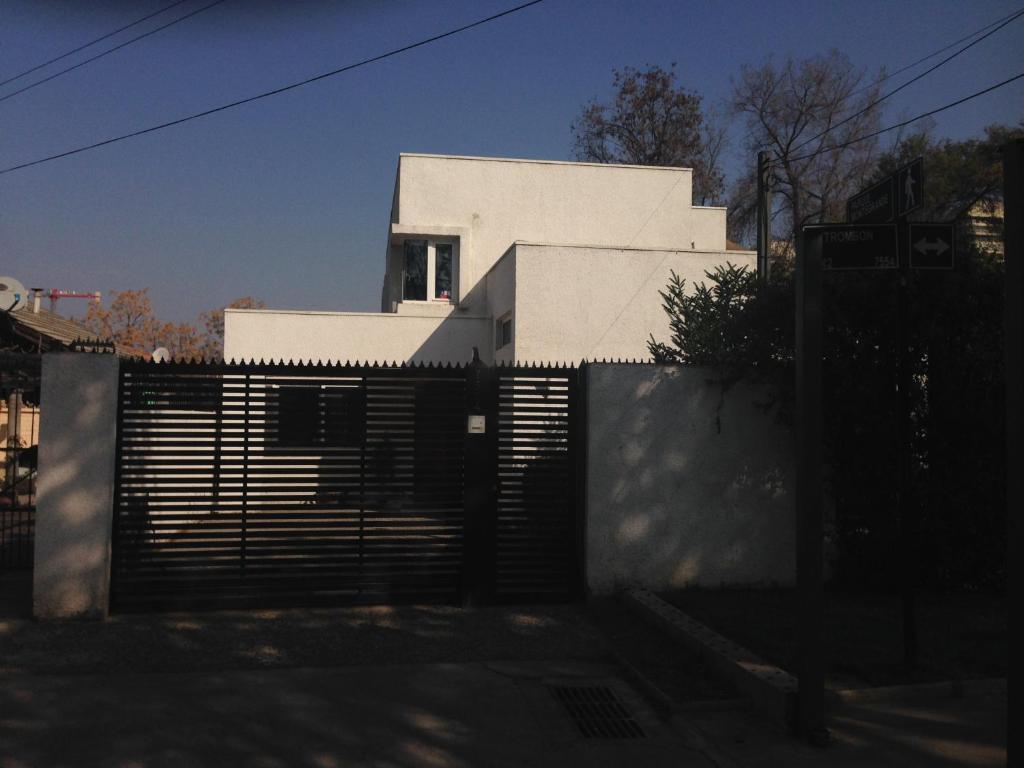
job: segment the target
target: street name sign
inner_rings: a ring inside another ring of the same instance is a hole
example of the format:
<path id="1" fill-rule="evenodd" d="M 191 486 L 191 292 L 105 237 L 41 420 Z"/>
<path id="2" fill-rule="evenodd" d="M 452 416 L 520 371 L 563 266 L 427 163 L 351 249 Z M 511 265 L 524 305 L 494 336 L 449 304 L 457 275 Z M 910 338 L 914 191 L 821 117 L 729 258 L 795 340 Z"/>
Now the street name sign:
<path id="1" fill-rule="evenodd" d="M 955 233 L 953 224 L 944 224 L 911 222 L 908 229 L 908 237 L 909 267 L 916 269 L 952 269 L 955 255 Z"/>
<path id="2" fill-rule="evenodd" d="M 857 224 L 810 225 L 804 228 L 806 248 L 817 250 L 823 270 L 898 269 L 899 253 L 896 225 L 891 224 L 862 225 Z"/>
<path id="3" fill-rule="evenodd" d="M 895 175 L 896 199 L 896 217 L 902 217 L 921 207 L 924 195 L 923 176 L 923 158 L 918 158 L 896 171 Z"/>
<path id="4" fill-rule="evenodd" d="M 850 198 L 847 202 L 847 222 L 854 224 L 879 224 L 891 221 L 894 216 L 895 203 L 894 196 L 894 182 L 893 177 L 889 177 L 884 180 Z"/>
<path id="5" fill-rule="evenodd" d="M 882 224 L 904 216 L 921 207 L 923 200 L 923 158 L 917 158 L 899 169 L 892 175 L 848 199 L 847 204 L 847 221 L 852 224 Z"/>

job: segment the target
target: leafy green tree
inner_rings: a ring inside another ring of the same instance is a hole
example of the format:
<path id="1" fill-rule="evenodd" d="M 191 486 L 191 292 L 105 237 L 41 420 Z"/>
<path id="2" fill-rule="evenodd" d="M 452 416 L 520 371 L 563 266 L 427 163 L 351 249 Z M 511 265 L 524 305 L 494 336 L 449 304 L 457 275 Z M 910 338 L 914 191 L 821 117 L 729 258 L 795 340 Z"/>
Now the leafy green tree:
<path id="1" fill-rule="evenodd" d="M 1002 201 L 1002 147 L 1012 139 L 1024 137 L 1024 120 L 1016 126 L 992 125 L 985 128 L 983 137 L 958 141 L 934 139 L 928 126 L 901 139 L 891 149 L 880 156 L 870 181 L 879 180 L 895 172 L 897 168 L 918 157 L 923 157 L 925 167 L 924 204 L 912 217 L 921 220 L 955 220 L 974 210 L 989 213 L 997 212 Z"/>
<path id="2" fill-rule="evenodd" d="M 910 397 L 913 431 L 912 503 L 918 504 L 921 523 L 919 579 L 932 587 L 997 588 L 1004 578 L 1001 473 L 1003 469 L 1001 347 L 1001 262 L 975 249 L 960 260 L 954 272 L 914 274 L 910 283 L 912 386 Z M 898 543 L 897 491 L 896 300 L 896 284 L 889 273 L 830 273 L 823 284 L 823 402 L 826 478 L 835 509 L 826 526 L 837 586 L 888 589 L 898 583 L 901 555 Z M 672 334 L 667 343 L 650 337 L 649 348 L 656 360 L 704 366 L 716 371 L 723 391 L 740 379 L 761 381 L 779 408 L 780 419 L 791 420 L 794 402 L 794 288 L 792 271 L 775 270 L 769 283 L 758 283 L 747 268 L 727 265 L 706 273 L 707 281 L 690 287 L 674 273 L 662 296 Z"/>

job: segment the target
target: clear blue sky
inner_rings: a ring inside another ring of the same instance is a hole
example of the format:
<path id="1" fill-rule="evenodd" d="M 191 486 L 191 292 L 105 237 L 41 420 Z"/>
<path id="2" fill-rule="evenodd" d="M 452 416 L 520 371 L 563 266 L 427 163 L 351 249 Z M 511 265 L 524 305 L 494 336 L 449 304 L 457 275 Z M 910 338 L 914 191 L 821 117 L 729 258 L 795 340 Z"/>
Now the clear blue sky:
<path id="1" fill-rule="evenodd" d="M 1022 0 L 811 2 L 671 2 L 667 0 L 547 0 L 538 6 L 442 42 L 289 93 L 167 130 L 0 177 L 0 270 L 30 285 L 104 291 L 150 286 L 156 312 L 164 320 L 185 320 L 238 296 L 255 295 L 277 308 L 372 310 L 378 308 L 386 230 L 399 151 L 563 159 L 571 156 L 570 124 L 583 102 L 609 94 L 612 68 L 676 62 L 683 83 L 714 104 L 727 98 L 740 65 L 793 54 L 802 57 L 838 47 L 862 67 L 896 69 L 1016 9 Z M 516 0 L 292 2 L 230 1 L 0 105 L 0 168 L 194 112 L 341 66 L 510 7 Z M 167 4 L 169 0 L 98 3 L 5 0 L 0 15 L 0 80 Z M 1023 18 L 892 99 L 885 121 L 911 116 L 1024 71 Z M 936 119 L 936 134 L 958 138 L 976 134 L 992 122 L 1017 123 L 1024 115 L 1024 80 Z M 119 41 L 206 3 L 195 0 L 115 39 Z M 741 156 L 738 125 L 727 167 L 732 175 L 753 159 Z M 66 300 L 63 313 L 84 312 L 83 303 Z"/>

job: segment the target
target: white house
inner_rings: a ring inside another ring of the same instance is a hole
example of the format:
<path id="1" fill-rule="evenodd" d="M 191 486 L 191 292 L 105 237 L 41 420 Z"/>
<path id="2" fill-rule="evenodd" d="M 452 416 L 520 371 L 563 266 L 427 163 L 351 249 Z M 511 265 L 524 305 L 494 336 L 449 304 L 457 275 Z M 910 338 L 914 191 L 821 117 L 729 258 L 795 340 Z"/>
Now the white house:
<path id="1" fill-rule="evenodd" d="M 667 341 L 669 329 L 659 294 L 674 270 L 690 282 L 703 280 L 705 271 L 725 262 L 754 267 L 754 252 L 727 250 L 725 208 L 692 205 L 692 170 L 679 168 L 409 154 L 399 158 L 388 236 L 380 313 L 228 309 L 225 314 L 225 358 L 237 360 L 467 362 L 476 346 L 483 361 L 569 362 L 605 358 L 648 358 L 648 335 Z"/>

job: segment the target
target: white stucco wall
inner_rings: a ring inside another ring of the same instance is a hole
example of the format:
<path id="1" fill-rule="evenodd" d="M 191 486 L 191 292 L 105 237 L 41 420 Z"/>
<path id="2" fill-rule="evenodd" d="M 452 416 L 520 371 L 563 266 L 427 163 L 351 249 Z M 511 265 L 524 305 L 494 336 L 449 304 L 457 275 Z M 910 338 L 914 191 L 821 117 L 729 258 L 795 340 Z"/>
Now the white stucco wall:
<path id="1" fill-rule="evenodd" d="M 486 275 L 485 282 L 487 314 L 492 319 L 491 344 L 494 362 L 510 363 L 515 359 L 515 346 L 514 342 L 499 349 L 496 348 L 496 335 L 495 322 L 509 313 L 513 313 L 514 322 L 516 276 L 516 262 L 514 250 L 507 253 Z"/>
<path id="2" fill-rule="evenodd" d="M 660 341 L 670 340 L 669 322 L 658 291 L 666 289 L 672 270 L 687 280 L 687 288 L 706 280 L 705 272 L 726 261 L 755 268 L 756 254 L 748 251 L 676 251 L 586 247 L 517 243 L 504 259 L 515 258 L 515 357 L 520 360 L 578 362 L 583 359 L 648 359 L 647 339 L 651 333 Z"/>
<path id="3" fill-rule="evenodd" d="M 693 206 L 691 169 L 488 158 L 404 154 L 400 156 L 387 240 L 381 314 L 263 310 L 228 310 L 225 317 L 225 357 L 231 359 L 418 361 L 462 362 L 476 345 L 485 361 L 563 362 L 605 358 L 647 358 L 647 337 L 667 338 L 668 326 L 658 291 L 664 288 L 673 269 L 691 281 L 703 279 L 704 271 L 726 260 L 754 267 L 753 252 L 726 251 L 726 210 Z M 407 237 L 454 243 L 456 255 L 455 276 L 457 309 L 447 302 L 401 302 L 403 245 Z M 495 353 L 494 321 L 510 310 L 514 312 L 514 344 Z"/>
<path id="4" fill-rule="evenodd" d="M 688 169 L 528 160 L 401 154 L 396 185 L 397 210 L 392 211 L 393 227 L 406 231 L 461 232 L 459 295 L 476 312 L 483 310 L 482 278 L 515 240 L 674 249 L 724 250 L 726 245 L 725 208 L 692 207 L 692 171 Z M 400 260 L 392 251 L 385 283 L 384 308 L 400 298 Z"/>
<path id="5" fill-rule="evenodd" d="M 795 529 L 793 440 L 791 432 L 756 404 L 766 399 L 758 389 L 743 384 L 732 387 L 720 403 L 721 391 L 707 370 L 678 366 L 592 364 L 587 367 L 587 582 L 593 593 L 605 593 L 625 585 L 642 585 L 652 589 L 697 585 L 795 583 Z"/>
<path id="6" fill-rule="evenodd" d="M 489 319 L 465 316 L 458 309 L 445 316 L 411 316 L 388 313 L 346 313 L 227 309 L 225 313 L 225 359 L 238 361 L 259 360 L 346 362 L 467 362 L 471 360 L 473 347 L 478 347 L 482 361 L 491 362 L 492 343 Z"/>
<path id="7" fill-rule="evenodd" d="M 42 356 L 41 401 L 46 404 L 41 413 L 37 507 L 35 531 L 33 581 L 33 615 L 37 618 L 103 618 L 108 612 L 119 369 L 115 355 L 71 353 L 52 353 Z"/>

